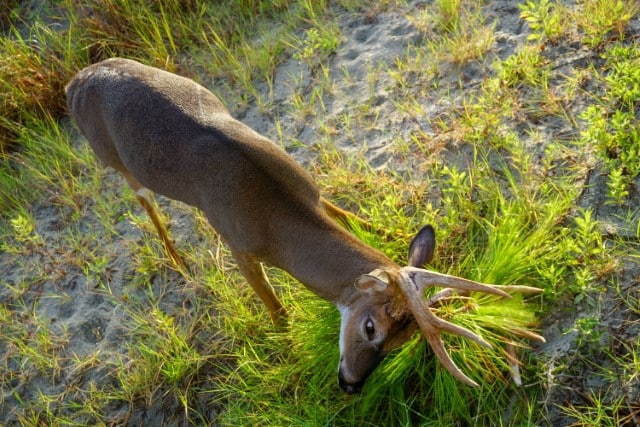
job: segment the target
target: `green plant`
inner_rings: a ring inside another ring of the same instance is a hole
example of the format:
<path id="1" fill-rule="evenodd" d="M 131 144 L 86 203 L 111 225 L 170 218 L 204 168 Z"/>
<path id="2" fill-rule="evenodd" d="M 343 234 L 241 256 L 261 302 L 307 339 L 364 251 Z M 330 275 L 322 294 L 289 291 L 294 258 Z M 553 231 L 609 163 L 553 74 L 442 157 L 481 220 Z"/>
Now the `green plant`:
<path id="1" fill-rule="evenodd" d="M 10 29 L 10 23 L 15 20 L 16 16 L 18 13 L 18 8 L 20 4 L 20 0 L 7 0 L 0 5 L 0 32 L 5 33 Z"/>
<path id="2" fill-rule="evenodd" d="M 157 309 L 153 309 L 149 315 L 150 319 L 139 319 L 140 330 L 134 332 L 140 339 L 140 343 L 131 347 L 131 359 L 133 363 L 132 370 L 138 372 L 146 372 L 142 375 L 141 382 L 156 380 L 163 381 L 172 386 L 176 386 L 181 382 L 187 381 L 197 370 L 201 359 L 194 347 L 188 343 L 189 338 L 185 331 L 179 329 L 175 324 L 174 319 Z M 127 383 L 127 379 L 123 378 L 122 382 Z"/>
<path id="3" fill-rule="evenodd" d="M 66 108 L 62 94 L 64 85 L 72 75 L 72 71 L 64 59 L 60 59 L 56 47 L 59 42 L 47 27 L 35 25 L 33 30 L 35 40 L 25 39 L 14 29 L 13 37 L 0 37 L 0 106 L 0 158 L 4 157 L 13 144 L 22 126 L 28 126 L 30 117 L 40 119 L 49 116 L 58 117 Z"/>
<path id="4" fill-rule="evenodd" d="M 493 25 L 487 25 L 477 3 L 468 1 L 448 0 L 438 1 L 436 10 L 429 8 L 424 8 L 416 14 L 406 15 L 408 19 L 427 36 L 426 49 L 440 61 L 449 62 L 456 65 L 461 65 L 480 58 L 489 50 L 495 38 Z"/>
<path id="5" fill-rule="evenodd" d="M 498 65 L 498 75 L 502 83 L 510 87 L 519 85 L 523 83 L 532 87 L 536 87 L 548 78 L 549 72 L 549 67 L 540 53 L 540 49 L 536 46 L 526 45 L 517 53 L 507 58 Z"/>
<path id="6" fill-rule="evenodd" d="M 293 55 L 294 58 L 307 62 L 310 68 L 315 69 L 317 65 L 322 59 L 327 57 L 334 52 L 338 44 L 337 29 L 323 28 L 310 28 L 306 33 L 303 44 L 299 47 L 298 52 Z"/>
<path id="7" fill-rule="evenodd" d="M 590 46 L 596 46 L 600 44 L 607 38 L 613 36 L 620 38 L 624 38 L 624 34 L 625 28 L 634 15 L 640 10 L 640 6 L 634 1 L 630 0 L 585 0 L 582 4 L 580 10 L 573 13 L 572 15 L 578 26 L 584 33 L 584 42 Z"/>
<path id="8" fill-rule="evenodd" d="M 604 80 L 607 85 L 607 92 L 606 99 L 609 99 L 617 104 L 626 111 L 634 111 L 634 109 L 640 101 L 640 70 L 638 66 L 640 62 L 640 55 L 638 43 L 634 43 L 629 45 L 615 44 L 608 49 L 602 56 L 607 62 L 608 72 Z"/>
<path id="9" fill-rule="evenodd" d="M 567 8 L 557 2 L 551 4 L 550 0 L 541 0 L 537 1 L 531 0 L 525 2 L 518 5 L 521 11 L 520 17 L 527 22 L 532 32 L 526 39 L 533 40 L 556 42 L 563 35 L 567 28 Z"/>
<path id="10" fill-rule="evenodd" d="M 640 57 L 635 46 L 614 46 L 604 54 L 607 64 L 608 72 L 604 80 L 606 92 L 601 98 L 599 103 L 589 106 L 581 116 L 585 123 L 585 129 L 581 134 L 582 142 L 596 147 L 605 166 L 605 171 L 609 173 L 608 188 L 609 201 L 618 205 L 623 204 L 629 194 L 629 185 L 640 173 L 640 138 L 639 121 L 634 112 L 640 100 L 640 73 L 638 69 Z"/>
<path id="11" fill-rule="evenodd" d="M 584 405 L 573 405 L 563 409 L 566 415 L 573 417 L 576 420 L 574 425 L 613 427 L 624 425 L 631 420 L 621 416 L 621 410 L 624 406 L 624 397 L 621 396 L 612 400 L 606 397 L 607 393 L 602 394 L 593 392 L 588 397 L 588 402 Z"/>
<path id="12" fill-rule="evenodd" d="M 437 20 L 437 26 L 442 30 L 446 32 L 454 31 L 459 25 L 460 16 L 462 0 L 438 0 L 435 2 L 438 9 Z"/>

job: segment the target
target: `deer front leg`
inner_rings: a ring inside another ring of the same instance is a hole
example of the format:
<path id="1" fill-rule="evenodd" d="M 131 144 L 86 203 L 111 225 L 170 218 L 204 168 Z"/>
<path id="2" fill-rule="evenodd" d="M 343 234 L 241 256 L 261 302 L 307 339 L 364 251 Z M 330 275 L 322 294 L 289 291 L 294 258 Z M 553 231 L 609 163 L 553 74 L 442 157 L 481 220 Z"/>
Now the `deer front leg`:
<path id="1" fill-rule="evenodd" d="M 135 193 L 138 201 L 146 211 L 152 221 L 169 256 L 178 270 L 186 271 L 186 266 L 176 251 L 165 227 L 153 206 L 153 198 L 151 192 L 130 175 L 130 174 L 123 172 L 123 174 Z"/>
<path id="2" fill-rule="evenodd" d="M 236 261 L 241 272 L 256 293 L 264 303 L 275 326 L 279 329 L 284 327 L 287 322 L 287 315 L 286 311 L 277 297 L 265 274 L 262 264 L 250 256 L 233 252 L 233 256 Z"/>

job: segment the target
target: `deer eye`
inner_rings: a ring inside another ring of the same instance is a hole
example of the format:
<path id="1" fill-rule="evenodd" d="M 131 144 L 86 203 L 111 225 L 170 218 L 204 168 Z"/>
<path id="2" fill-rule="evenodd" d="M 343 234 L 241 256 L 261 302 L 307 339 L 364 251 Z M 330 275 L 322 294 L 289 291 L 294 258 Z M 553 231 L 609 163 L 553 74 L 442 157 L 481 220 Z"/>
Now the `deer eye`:
<path id="1" fill-rule="evenodd" d="M 365 331 L 367 334 L 369 340 L 373 340 L 373 339 L 375 335 L 375 329 L 373 321 L 371 319 L 367 319 L 365 323 Z"/>

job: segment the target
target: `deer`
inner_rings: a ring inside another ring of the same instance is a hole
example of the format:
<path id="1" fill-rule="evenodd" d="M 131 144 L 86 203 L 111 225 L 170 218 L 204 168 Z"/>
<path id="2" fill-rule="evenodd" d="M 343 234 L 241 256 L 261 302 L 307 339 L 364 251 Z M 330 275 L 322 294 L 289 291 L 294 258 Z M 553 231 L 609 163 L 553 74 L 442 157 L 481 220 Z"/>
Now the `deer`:
<path id="1" fill-rule="evenodd" d="M 277 327 L 286 324 L 287 314 L 262 269 L 264 263 L 284 270 L 315 294 L 335 305 L 340 314 L 338 385 L 347 394 L 360 392 L 366 380 L 388 353 L 404 344 L 419 329 L 443 367 L 459 380 L 471 386 L 479 386 L 455 364 L 444 346 L 441 335 L 445 333 L 459 335 L 486 347 L 492 346 L 472 331 L 436 316 L 431 309 L 456 293 L 461 297 L 475 291 L 510 299 L 510 292 L 534 293 L 541 290 L 532 287 L 490 285 L 421 268 L 434 256 L 435 232 L 431 225 L 424 226 L 411 241 L 407 266 L 399 266 L 380 251 L 365 244 L 343 227 L 359 217 L 324 199 L 309 173 L 278 145 L 234 118 L 214 93 L 190 79 L 125 58 L 111 58 L 81 69 L 65 87 L 68 109 L 77 127 L 101 161 L 121 174 L 152 221 L 169 256 L 178 269 L 184 265 L 155 209 L 152 193 L 157 193 L 200 209 L 228 247 L 241 273 L 267 308 L 270 318 Z M 427 300 L 424 295 L 427 286 L 445 288 Z M 531 332 L 536 339 L 544 339 Z"/>

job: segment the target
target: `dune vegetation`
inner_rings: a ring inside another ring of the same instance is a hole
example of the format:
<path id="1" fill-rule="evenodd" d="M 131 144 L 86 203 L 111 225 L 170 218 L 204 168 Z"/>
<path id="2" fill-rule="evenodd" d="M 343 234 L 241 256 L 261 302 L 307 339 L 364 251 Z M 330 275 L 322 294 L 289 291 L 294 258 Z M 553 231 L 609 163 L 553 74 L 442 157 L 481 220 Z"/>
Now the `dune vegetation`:
<path id="1" fill-rule="evenodd" d="M 640 424 L 640 8 L 634 0 L 419 1 L 313 0 L 8 0 L 0 9 L 0 424 L 30 426 L 115 425 L 372 425 L 526 425 L 619 426 Z M 127 57 L 192 78 L 212 90 L 236 117 L 280 145 L 313 174 L 324 196 L 398 238 L 356 230 L 357 236 L 403 265 L 411 235 L 427 222 L 435 226 L 439 243 L 431 269 L 489 283 L 540 287 L 543 294 L 506 300 L 485 296 L 441 306 L 437 314 L 480 333 L 495 346 L 491 351 L 458 337 L 444 336 L 455 362 L 481 386 L 467 387 L 440 368 L 420 334 L 388 356 L 358 395 L 345 395 L 337 385 L 339 312 L 280 270 L 267 267 L 268 277 L 290 312 L 288 329 L 276 332 L 264 308 L 240 275 L 227 248 L 199 211 L 162 197 L 157 198 L 188 272 L 174 269 L 151 223 L 120 176 L 99 163 L 67 115 L 63 87 L 81 68 L 112 56 Z M 513 383 L 509 361 L 512 350 L 519 356 L 522 385 Z M 527 330 L 543 334 L 546 345 L 527 340 Z"/>

